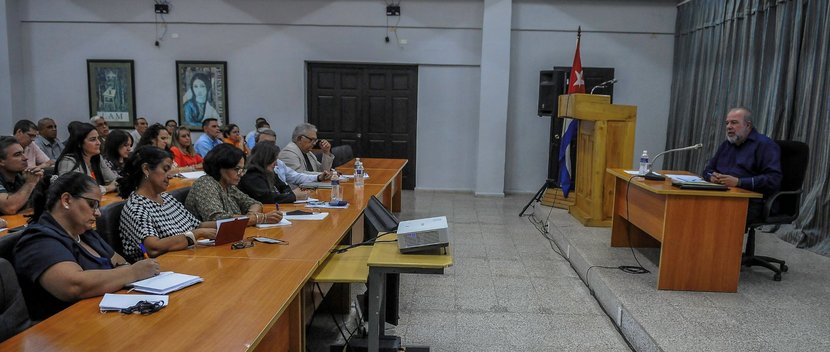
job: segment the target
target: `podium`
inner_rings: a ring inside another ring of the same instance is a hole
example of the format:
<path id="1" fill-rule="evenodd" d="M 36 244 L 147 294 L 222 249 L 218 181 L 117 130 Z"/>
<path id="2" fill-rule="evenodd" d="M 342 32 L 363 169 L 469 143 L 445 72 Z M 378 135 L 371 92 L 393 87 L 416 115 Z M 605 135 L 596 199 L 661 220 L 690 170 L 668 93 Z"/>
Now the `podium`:
<path id="1" fill-rule="evenodd" d="M 569 212 L 585 226 L 608 227 L 612 226 L 614 194 L 614 177 L 606 173 L 606 169 L 613 168 L 627 169 L 633 165 L 635 131 L 637 106 L 612 104 L 608 95 L 571 94 L 559 96 L 559 109 L 556 117 L 578 119 L 579 125 L 577 136 L 574 198 L 574 205 L 569 207 Z"/>

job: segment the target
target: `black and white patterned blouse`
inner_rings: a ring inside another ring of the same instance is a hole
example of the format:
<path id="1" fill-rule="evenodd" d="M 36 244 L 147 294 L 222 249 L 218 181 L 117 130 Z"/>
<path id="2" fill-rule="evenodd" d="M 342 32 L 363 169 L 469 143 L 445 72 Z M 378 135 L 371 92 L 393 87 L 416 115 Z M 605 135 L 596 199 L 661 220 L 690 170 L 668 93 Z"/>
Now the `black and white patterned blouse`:
<path id="1" fill-rule="evenodd" d="M 125 257 L 133 262 L 143 259 L 143 254 L 139 246 L 146 237 L 154 236 L 160 239 L 176 235 L 180 235 L 186 232 L 191 231 L 200 225 L 200 221 L 194 216 L 178 201 L 172 196 L 165 192 L 161 193 L 163 204 L 158 203 L 143 196 L 133 191 L 121 212 L 120 231 Z"/>

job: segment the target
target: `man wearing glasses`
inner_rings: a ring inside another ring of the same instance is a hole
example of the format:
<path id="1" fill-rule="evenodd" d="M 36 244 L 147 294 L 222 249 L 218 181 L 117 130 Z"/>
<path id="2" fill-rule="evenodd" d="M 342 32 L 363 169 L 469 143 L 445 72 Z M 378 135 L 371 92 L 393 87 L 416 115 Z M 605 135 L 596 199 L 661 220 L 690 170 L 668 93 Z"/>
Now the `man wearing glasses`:
<path id="1" fill-rule="evenodd" d="M 14 136 L 17 141 L 24 149 L 24 154 L 28 160 L 27 162 L 28 168 L 34 168 L 36 167 L 42 169 L 50 167 L 54 164 L 54 160 L 52 160 L 40 149 L 36 143 L 33 143 L 38 136 L 38 131 L 36 125 L 31 121 L 23 119 L 17 122 L 14 127 Z"/>
<path id="2" fill-rule="evenodd" d="M 295 128 L 292 135 L 292 141 L 280 152 L 279 157 L 287 166 L 299 172 L 310 173 L 320 173 L 331 169 L 334 160 L 334 156 L 331 152 L 331 144 L 325 139 L 317 140 L 317 129 L 313 124 L 303 123 Z M 316 157 L 311 151 L 319 141 L 319 148 L 323 151 L 322 162 L 318 161 Z"/>

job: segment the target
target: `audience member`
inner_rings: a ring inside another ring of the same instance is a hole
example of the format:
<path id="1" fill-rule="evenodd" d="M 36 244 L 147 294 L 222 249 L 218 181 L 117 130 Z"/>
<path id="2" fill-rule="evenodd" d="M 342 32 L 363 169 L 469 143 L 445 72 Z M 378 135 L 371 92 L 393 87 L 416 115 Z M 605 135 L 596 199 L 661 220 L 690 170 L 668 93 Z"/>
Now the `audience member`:
<path id="1" fill-rule="evenodd" d="M 24 119 L 17 122 L 14 126 L 14 137 L 24 149 L 24 153 L 27 159 L 28 167 L 30 168 L 37 167 L 44 169 L 53 165 L 54 161 L 49 158 L 34 142 L 38 135 L 38 131 L 35 124 L 33 122 Z"/>
<path id="2" fill-rule="evenodd" d="M 101 144 L 97 130 L 93 125 L 86 123 L 80 123 L 75 125 L 71 129 L 71 134 L 67 141 L 67 145 L 63 152 L 56 162 L 56 173 L 59 175 L 69 172 L 75 171 L 83 173 L 93 178 L 100 186 L 102 193 L 113 192 L 116 188 L 116 180 L 117 176 L 105 163 L 101 161 Z"/>
<path id="3" fill-rule="evenodd" d="M 283 181 L 276 175 L 275 171 L 279 149 L 273 142 L 264 141 L 255 145 L 250 156 L 246 167 L 247 171 L 240 181 L 239 189 L 261 203 L 267 204 L 280 203 L 292 203 L 299 199 L 308 199 L 307 193 L 299 189 L 292 191 L 291 187 Z"/>
<path id="4" fill-rule="evenodd" d="M 301 184 L 312 182 L 318 182 L 330 180 L 332 175 L 330 170 L 326 170 L 316 175 L 297 172 L 293 169 L 286 166 L 282 160 L 277 159 L 274 170 L 279 178 L 284 182 L 288 184 L 293 188 L 297 188 Z M 262 142 L 268 142 L 276 145 L 276 134 L 273 130 L 267 129 L 262 129 L 258 132 L 257 139 L 257 143 Z"/>
<path id="5" fill-rule="evenodd" d="M 130 132 L 133 141 L 133 145 L 130 147 L 134 150 L 137 146 L 136 144 L 141 138 L 147 129 L 148 127 L 148 123 L 145 117 L 138 117 L 135 121 L 134 126 L 134 130 Z"/>
<path id="6" fill-rule="evenodd" d="M 283 161 L 287 166 L 299 172 L 320 172 L 331 169 L 334 160 L 334 156 L 331 152 L 331 144 L 325 139 L 317 140 L 317 130 L 315 126 L 307 123 L 303 123 L 295 128 L 292 135 L 292 141 L 280 152 L 279 159 Z M 323 151 L 322 164 L 311 151 L 315 145 L 319 140 L 319 148 Z"/>
<path id="7" fill-rule="evenodd" d="M 115 130 L 110 133 L 103 155 L 105 164 L 115 173 L 119 175 L 123 169 L 124 163 L 129 156 L 133 143 L 131 134 L 122 130 Z"/>
<path id="8" fill-rule="evenodd" d="M 94 229 L 102 195 L 94 180 L 80 173 L 70 172 L 57 177 L 52 183 L 48 177 L 40 183 L 34 197 L 34 213 L 28 226 L 14 248 L 14 264 L 29 312 L 30 318 L 37 321 L 45 319 L 69 306 L 76 301 L 121 290 L 126 284 L 159 274 L 159 265 L 154 259 L 144 260 L 131 265 L 111 248 Z"/>
<path id="9" fill-rule="evenodd" d="M 176 121 L 171 119 L 172 120 L 168 120 L 165 122 L 165 126 L 171 136 L 175 136 L 175 131 L 178 129 L 178 125 Z"/>
<path id="10" fill-rule="evenodd" d="M 218 145 L 223 144 L 223 142 L 220 137 L 222 134 L 216 118 L 207 118 L 202 121 L 203 134 L 200 136 L 195 144 L 195 149 L 198 154 L 204 158 L 208 152 Z"/>
<path id="11" fill-rule="evenodd" d="M 36 185 L 43 175 L 43 170 L 36 168 L 29 168 L 23 147 L 19 143 L 14 137 L 2 136 L 0 139 L 0 175 L 2 175 L 2 179 L 0 183 L 0 211 L 3 214 L 15 214 L 21 210 L 29 207 L 31 196 Z"/>
<path id="12" fill-rule="evenodd" d="M 235 217 L 245 214 L 249 217 L 249 225 L 264 223 L 279 223 L 282 218 L 282 213 L 276 210 L 263 214 L 262 204 L 236 188 L 245 172 L 245 156 L 242 151 L 228 144 L 222 144 L 217 146 L 206 155 L 203 165 L 206 174 L 195 181 L 186 199 L 185 205 L 190 212 L 203 221 L 212 221 Z"/>
<path id="13" fill-rule="evenodd" d="M 110 131 L 109 129 L 108 122 L 103 116 L 94 116 L 90 118 L 90 123 L 94 126 L 98 133 L 98 137 L 100 141 L 101 146 L 104 146 Z"/>
<path id="14" fill-rule="evenodd" d="M 255 121 L 255 129 L 246 135 L 245 141 L 250 150 L 253 148 L 256 142 L 255 140 L 256 132 L 263 128 L 271 129 L 270 125 L 266 119 L 262 117 L 258 117 Z"/>
<path id="15" fill-rule="evenodd" d="M 59 157 L 63 150 L 64 146 L 63 142 L 57 138 L 57 129 L 56 124 L 53 119 L 46 117 L 39 120 L 38 123 L 39 136 L 35 140 L 35 142 L 38 146 L 51 160 L 55 160 Z"/>
<path id="16" fill-rule="evenodd" d="M 223 130 L 224 142 L 240 149 L 245 155 L 249 155 L 249 149 L 246 144 L 242 139 L 239 127 L 235 124 L 228 124 Z"/>
<path id="17" fill-rule="evenodd" d="M 195 152 L 189 128 L 183 126 L 177 128 L 175 132 L 175 137 L 173 140 L 173 145 L 170 149 L 174 157 L 174 162 L 181 167 L 191 167 L 191 171 L 202 168 L 202 158 L 199 154 Z"/>
<path id="18" fill-rule="evenodd" d="M 135 144 L 135 148 L 147 145 L 151 145 L 163 150 L 168 150 L 170 143 L 170 135 L 165 127 L 160 124 L 156 123 L 147 128 L 139 141 Z"/>
<path id="19" fill-rule="evenodd" d="M 120 232 L 124 248 L 124 255 L 131 261 L 141 260 L 143 253 L 139 244 L 143 244 L 150 257 L 156 257 L 167 252 L 185 249 L 195 245 L 196 239 L 203 238 L 213 239 L 216 235 L 216 225 L 215 221 L 201 222 L 195 217 L 177 200 L 165 191 L 173 174 L 172 157 L 168 152 L 153 146 L 141 146 L 132 153 L 125 166 L 124 176 L 119 185 L 119 196 L 127 200 L 122 212 L 120 224 Z"/>
<path id="20" fill-rule="evenodd" d="M 720 145 L 714 156 L 707 164 L 703 173 L 704 178 L 712 182 L 763 193 L 765 198 L 770 196 L 779 190 L 782 178 L 780 159 L 781 154 L 780 147 L 771 139 L 755 130 L 750 119 L 751 113 L 747 108 L 740 107 L 731 109 L 726 116 L 726 133 L 727 140 Z M 750 199 L 746 221 L 747 225 L 759 219 L 762 215 L 764 200 L 760 199 Z"/>

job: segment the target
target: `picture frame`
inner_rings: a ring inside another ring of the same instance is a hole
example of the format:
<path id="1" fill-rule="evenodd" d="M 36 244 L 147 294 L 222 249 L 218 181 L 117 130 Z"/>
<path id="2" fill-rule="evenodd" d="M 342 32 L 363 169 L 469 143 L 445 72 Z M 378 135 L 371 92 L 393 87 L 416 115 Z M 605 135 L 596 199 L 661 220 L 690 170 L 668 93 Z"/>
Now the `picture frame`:
<path id="1" fill-rule="evenodd" d="M 216 118 L 221 126 L 228 125 L 227 63 L 223 61 L 176 61 L 177 95 L 179 126 L 185 126 L 194 131 L 202 131 L 202 121 L 207 118 Z"/>
<path id="2" fill-rule="evenodd" d="M 89 103 L 90 116 L 100 115 L 106 119 L 110 127 L 117 128 L 133 128 L 136 115 L 134 61 L 121 59 L 88 59 L 87 64 Z"/>

